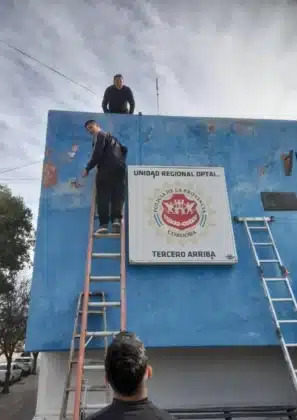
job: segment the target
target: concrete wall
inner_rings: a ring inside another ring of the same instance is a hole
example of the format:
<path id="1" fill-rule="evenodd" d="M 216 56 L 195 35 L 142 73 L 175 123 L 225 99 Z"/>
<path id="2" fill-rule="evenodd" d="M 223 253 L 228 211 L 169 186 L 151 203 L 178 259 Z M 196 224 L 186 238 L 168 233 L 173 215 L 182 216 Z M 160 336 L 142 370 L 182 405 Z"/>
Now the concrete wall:
<path id="1" fill-rule="evenodd" d="M 159 407 L 168 409 L 194 408 L 210 406 L 271 406 L 296 404 L 296 395 L 292 387 L 283 358 L 278 348 L 238 348 L 183 348 L 150 349 L 148 353 L 153 369 L 153 377 L 149 384 L 149 396 Z M 58 415 L 61 407 L 63 387 L 67 368 L 67 353 L 47 353 L 42 355 L 41 361 L 39 383 L 37 408 L 35 420 L 58 420 Z M 89 385 L 99 385 L 103 383 L 97 372 L 87 377 Z M 102 398 L 103 394 L 92 393 L 87 402 L 93 404 L 104 402 Z M 73 408 L 73 398 L 69 402 L 69 414 Z M 102 356 L 96 350 L 91 359 Z"/>
<path id="2" fill-rule="evenodd" d="M 165 165 L 219 165 L 225 168 L 232 216 L 261 216 L 265 214 L 260 199 L 260 191 L 297 191 L 297 173 L 294 169 L 292 176 L 284 176 L 282 154 L 296 147 L 297 123 L 281 121 L 241 121 L 223 119 L 188 118 L 145 116 L 111 116 L 99 114 L 50 111 L 48 125 L 45 163 L 48 175 L 52 174 L 52 185 L 45 185 L 45 176 L 41 193 L 33 280 L 26 346 L 28 350 L 57 351 L 68 349 L 71 338 L 78 294 L 83 288 L 88 231 L 92 176 L 84 181 L 79 177 L 90 155 L 91 141 L 84 129 L 84 122 L 91 117 L 97 119 L 104 129 L 113 133 L 129 148 L 128 164 Z M 143 267 L 127 266 L 127 294 L 128 328 L 137 332 L 148 347 L 195 346 L 260 346 L 277 344 L 272 321 L 246 234 L 242 225 L 235 225 L 234 229 L 239 261 L 234 267 L 178 267 Z M 295 248 L 295 241 L 297 229 L 295 212 L 278 212 L 272 230 L 285 264 L 292 274 L 294 291 L 296 287 L 297 262 Z M 119 274 L 119 268 L 114 261 L 94 263 L 94 272 L 104 274 Z M 117 300 L 119 296 L 118 284 L 102 284 L 102 290 L 107 292 L 109 300 Z M 112 309 L 108 315 L 109 328 L 116 331 L 119 327 L 119 311 Z M 115 250 L 119 248 L 119 242 L 103 240 L 98 243 L 98 250 Z M 290 340 L 297 340 L 297 327 L 290 326 L 287 332 Z M 77 189 L 70 182 L 77 178 L 80 184 Z M 287 306 L 279 306 L 284 318 Z"/>

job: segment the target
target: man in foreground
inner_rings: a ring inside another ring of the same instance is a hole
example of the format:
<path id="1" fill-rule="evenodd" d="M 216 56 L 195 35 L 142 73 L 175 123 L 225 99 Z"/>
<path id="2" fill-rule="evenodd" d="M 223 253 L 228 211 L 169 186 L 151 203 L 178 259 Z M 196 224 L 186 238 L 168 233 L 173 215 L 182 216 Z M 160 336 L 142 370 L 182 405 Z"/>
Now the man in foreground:
<path id="1" fill-rule="evenodd" d="M 135 102 L 134 97 L 132 91 L 128 86 L 124 85 L 123 77 L 120 73 L 114 76 L 114 81 L 113 85 L 109 86 L 105 91 L 102 103 L 102 108 L 105 113 L 130 114 L 134 113 L 135 106 Z M 129 103 L 129 109 L 128 105 Z"/>
<path id="2" fill-rule="evenodd" d="M 157 408 L 153 403 L 148 400 L 147 380 L 152 377 L 152 368 L 148 365 L 148 361 L 145 348 L 143 344 L 134 333 L 124 332 L 120 332 L 115 338 L 108 348 L 105 360 L 105 366 L 106 378 L 114 392 L 114 398 L 111 404 L 99 412 L 88 417 L 87 420 L 103 420 L 107 419 L 112 420 L 149 420 L 153 419 L 164 420 L 172 420 L 173 418 L 170 414 Z"/>
<path id="3" fill-rule="evenodd" d="M 93 154 L 85 169 L 83 176 L 87 176 L 92 169 L 97 165 L 96 186 L 96 194 L 97 208 L 100 224 L 100 226 L 96 233 L 104 234 L 108 233 L 108 227 L 110 219 L 112 223 L 112 233 L 120 233 L 120 227 L 125 196 L 126 160 L 127 148 L 120 143 L 116 138 L 109 133 L 103 132 L 95 120 L 88 120 L 85 124 L 86 129 L 93 137 Z"/>

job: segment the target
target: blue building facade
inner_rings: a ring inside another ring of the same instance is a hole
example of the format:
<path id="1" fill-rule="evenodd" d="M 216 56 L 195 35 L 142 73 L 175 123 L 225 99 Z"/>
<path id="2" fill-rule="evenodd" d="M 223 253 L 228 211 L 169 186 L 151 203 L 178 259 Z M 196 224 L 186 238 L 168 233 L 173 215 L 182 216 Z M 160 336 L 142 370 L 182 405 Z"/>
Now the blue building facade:
<path id="1" fill-rule="evenodd" d="M 275 215 L 275 220 L 271 227 L 273 235 L 285 265 L 291 273 L 293 288 L 296 292 L 297 261 L 295 246 L 297 231 L 297 214 L 293 211 L 265 212 L 261 200 L 261 192 L 297 192 L 297 173 L 295 151 L 297 147 L 297 122 L 262 120 L 244 120 L 154 116 L 109 115 L 73 112 L 49 111 L 43 178 L 40 201 L 35 259 L 26 347 L 30 351 L 61 351 L 69 349 L 73 328 L 78 295 L 83 289 L 87 249 L 90 208 L 94 173 L 83 179 L 81 175 L 91 153 L 91 140 L 84 128 L 85 120 L 96 119 L 105 131 L 111 131 L 129 149 L 128 165 L 196 166 L 222 166 L 225 170 L 230 207 L 232 216 L 250 217 Z M 148 347 L 245 346 L 265 346 L 278 344 L 272 319 L 246 232 L 243 225 L 234 223 L 234 232 L 239 263 L 231 266 L 134 266 L 127 264 L 127 326 L 141 337 Z M 94 271 L 103 275 L 118 275 L 119 262 L 112 260 L 94 262 Z M 96 252 L 115 252 L 119 250 L 119 240 L 102 239 L 96 242 Z M 108 311 L 108 326 L 110 330 L 119 330 L 120 311 L 114 308 Z M 107 293 L 109 300 L 119 300 L 119 284 L 103 284 L 99 288 Z M 297 326 L 287 326 L 287 340 L 297 341 Z M 284 171 L 286 158 L 291 151 L 293 166 L 290 176 Z M 288 317 L 291 309 L 288 303 L 280 303 L 279 310 L 283 317 Z M 103 326 L 92 325 L 97 331 Z M 278 296 L 283 292 L 276 289 Z"/>

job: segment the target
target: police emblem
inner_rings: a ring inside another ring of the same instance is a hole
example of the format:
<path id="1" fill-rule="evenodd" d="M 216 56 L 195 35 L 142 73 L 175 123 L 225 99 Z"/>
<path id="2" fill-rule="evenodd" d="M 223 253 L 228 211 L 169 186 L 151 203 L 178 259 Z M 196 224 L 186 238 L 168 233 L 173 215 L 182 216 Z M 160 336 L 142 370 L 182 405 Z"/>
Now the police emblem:
<path id="1" fill-rule="evenodd" d="M 205 203 L 197 193 L 185 188 L 177 188 L 173 189 L 167 189 L 158 195 L 153 204 L 153 212 L 156 225 L 160 228 L 165 228 L 168 235 L 183 238 L 189 237 L 197 234 L 197 229 L 201 228 L 205 225 L 207 218 L 207 211 Z"/>

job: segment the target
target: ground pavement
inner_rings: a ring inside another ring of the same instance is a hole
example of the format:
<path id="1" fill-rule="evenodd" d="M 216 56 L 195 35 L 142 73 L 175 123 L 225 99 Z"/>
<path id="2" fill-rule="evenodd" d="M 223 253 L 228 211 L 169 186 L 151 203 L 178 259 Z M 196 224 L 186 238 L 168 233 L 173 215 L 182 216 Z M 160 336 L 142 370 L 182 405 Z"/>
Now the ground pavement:
<path id="1" fill-rule="evenodd" d="M 28 377 L 23 379 L 19 382 L 11 386 L 10 390 L 10 394 L 6 395 L 0 393 L 0 419 L 3 420 L 32 420 L 35 414 L 36 405 L 37 389 L 37 375 L 31 375 Z M 0 392 L 3 390 L 0 387 Z"/>

